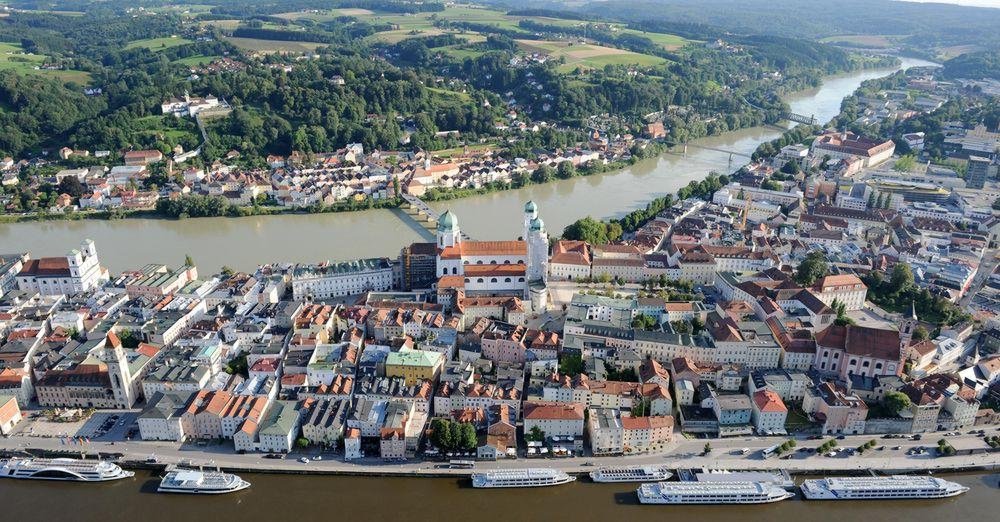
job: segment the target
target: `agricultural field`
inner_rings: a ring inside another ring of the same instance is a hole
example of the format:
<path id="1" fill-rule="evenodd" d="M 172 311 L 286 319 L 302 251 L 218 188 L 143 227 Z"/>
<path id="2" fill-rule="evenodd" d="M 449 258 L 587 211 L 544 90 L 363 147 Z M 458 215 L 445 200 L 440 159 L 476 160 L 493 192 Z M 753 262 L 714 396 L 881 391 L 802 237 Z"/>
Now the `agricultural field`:
<path id="1" fill-rule="evenodd" d="M 204 56 L 206 55 L 198 55 L 175 60 L 172 62 L 189 67 L 195 67 L 207 64 L 222 57 L 218 55 Z"/>
<path id="2" fill-rule="evenodd" d="M 0 43 L 0 70 L 11 70 L 21 74 L 29 74 L 54 78 L 58 79 L 64 82 L 74 82 L 86 85 L 90 80 L 90 75 L 84 71 L 66 70 L 53 70 L 40 68 L 49 58 L 41 55 L 25 53 L 20 45 L 8 43 Z"/>
<path id="3" fill-rule="evenodd" d="M 207 20 L 198 22 L 199 27 L 208 27 L 212 26 L 224 30 L 232 30 L 237 28 L 243 21 L 236 19 L 222 19 L 220 20 Z"/>
<path id="4" fill-rule="evenodd" d="M 354 17 L 361 17 L 375 15 L 373 11 L 361 8 L 340 8 L 322 11 L 316 10 L 292 12 L 277 14 L 277 17 L 292 21 L 296 20 L 305 19 L 312 20 L 318 22 L 324 22 L 347 16 Z"/>
<path id="5" fill-rule="evenodd" d="M 153 38 L 133 41 L 127 44 L 125 50 L 140 48 L 147 48 L 154 52 L 191 43 L 194 41 L 184 38 L 172 36 L 171 37 Z"/>
<path id="6" fill-rule="evenodd" d="M 658 65 L 667 62 L 663 58 L 631 52 L 626 50 L 590 44 L 583 44 L 566 41 L 540 40 L 517 40 L 518 45 L 525 51 L 531 53 L 535 52 L 547 55 L 552 59 L 564 58 L 565 63 L 559 66 L 558 70 L 569 73 L 578 67 L 585 68 L 602 68 L 607 65 L 625 65 L 648 66 Z"/>
<path id="7" fill-rule="evenodd" d="M 327 45 L 322 43 L 269 40 L 226 36 L 224 39 L 237 47 L 246 51 L 256 52 L 265 54 L 272 53 L 279 53 L 302 54 L 314 52 L 318 48 Z"/>

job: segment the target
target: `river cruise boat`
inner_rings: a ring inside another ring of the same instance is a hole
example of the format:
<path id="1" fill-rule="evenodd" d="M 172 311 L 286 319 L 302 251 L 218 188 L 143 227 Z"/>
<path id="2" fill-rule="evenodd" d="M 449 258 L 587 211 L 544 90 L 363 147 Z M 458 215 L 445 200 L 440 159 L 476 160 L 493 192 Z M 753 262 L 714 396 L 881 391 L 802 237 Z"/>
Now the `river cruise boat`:
<path id="1" fill-rule="evenodd" d="M 651 482 L 664 481 L 670 478 L 672 474 L 667 468 L 652 466 L 636 466 L 634 467 L 603 467 L 590 473 L 589 476 L 595 482 L 603 483 L 612 482 Z"/>
<path id="2" fill-rule="evenodd" d="M 764 504 L 777 502 L 793 497 L 793 493 L 767 482 L 736 481 L 738 482 L 660 482 L 641 485 L 637 491 L 639 501 L 643 504 Z"/>
<path id="3" fill-rule="evenodd" d="M 678 471 L 678 476 L 681 481 L 710 482 L 767 482 L 785 489 L 791 490 L 795 488 L 795 482 L 787 471 L 746 471 L 715 469 L 684 469 Z"/>
<path id="4" fill-rule="evenodd" d="M 169 472 L 163 477 L 157 491 L 163 493 L 210 494 L 222 494 L 234 492 L 249 488 L 251 484 L 236 475 L 219 471 L 206 471 L 183 469 L 177 469 Z"/>
<path id="5" fill-rule="evenodd" d="M 0 462 L 0 477 L 19 479 L 54 480 L 89 482 L 100 482 L 117 480 L 133 477 L 134 473 L 130 471 L 126 471 L 114 463 L 102 460 L 90 460 L 66 458 L 47 459 L 39 458 L 11 458 Z"/>
<path id="6" fill-rule="evenodd" d="M 889 476 L 887 477 L 839 477 L 820 479 L 812 479 L 804 481 L 801 488 L 804 498 L 812 500 L 852 500 L 875 499 L 928 499 L 952 497 L 966 492 L 969 488 L 960 484 L 934 477 L 924 476 Z"/>
<path id="7" fill-rule="evenodd" d="M 497 470 L 472 474 L 472 485 L 476 488 L 514 488 L 551 486 L 565 484 L 576 480 L 564 472 L 557 470 L 545 468 Z"/>

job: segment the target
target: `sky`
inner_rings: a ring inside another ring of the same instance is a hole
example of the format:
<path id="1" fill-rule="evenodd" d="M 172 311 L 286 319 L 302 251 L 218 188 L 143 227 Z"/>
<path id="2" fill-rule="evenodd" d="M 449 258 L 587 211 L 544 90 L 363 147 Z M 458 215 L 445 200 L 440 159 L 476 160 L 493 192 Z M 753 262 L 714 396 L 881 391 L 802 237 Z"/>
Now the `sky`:
<path id="1" fill-rule="evenodd" d="M 902 0 L 905 1 L 919 2 L 926 3 L 930 2 L 941 3 L 946 3 L 982 7 L 1000 8 L 1000 0 Z"/>

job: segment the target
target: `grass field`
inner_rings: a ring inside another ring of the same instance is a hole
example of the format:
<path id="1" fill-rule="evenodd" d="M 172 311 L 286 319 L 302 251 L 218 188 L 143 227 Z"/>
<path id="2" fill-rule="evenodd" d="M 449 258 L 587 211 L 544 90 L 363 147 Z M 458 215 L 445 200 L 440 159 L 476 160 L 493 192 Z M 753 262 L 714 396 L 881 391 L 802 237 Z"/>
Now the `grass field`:
<path id="1" fill-rule="evenodd" d="M 301 54 L 314 52 L 318 47 L 328 45 L 322 43 L 269 40 L 235 37 L 225 37 L 225 40 L 242 49 L 250 51 L 254 51 L 262 53 L 297 53 Z"/>
<path id="2" fill-rule="evenodd" d="M 168 127 L 165 123 L 164 115 L 153 115 L 136 119 L 135 122 L 137 132 L 146 135 L 152 136 L 158 139 L 175 142 L 186 137 L 193 137 L 197 138 L 197 132 L 192 124 L 190 130 Z M 170 121 L 171 125 L 178 122 Z M 166 116 L 172 119 L 173 116 Z"/>
<path id="3" fill-rule="evenodd" d="M 236 19 L 223 19 L 219 20 L 209 20 L 197 22 L 200 27 L 206 27 L 213 26 L 220 29 L 227 30 L 232 30 L 238 27 L 241 23 L 241 21 Z"/>
<path id="4" fill-rule="evenodd" d="M 221 56 L 215 55 L 208 56 L 202 55 L 198 55 L 172 61 L 174 63 L 190 67 L 198 66 L 210 63 L 214 60 L 221 58 Z"/>
<path id="5" fill-rule="evenodd" d="M 457 100 L 463 102 L 467 102 L 471 101 L 471 97 L 469 94 L 440 88 L 427 87 L 428 90 L 444 98 L 452 99 Z"/>
<path id="6" fill-rule="evenodd" d="M 839 35 L 821 39 L 820 42 L 825 43 L 838 44 L 844 44 L 868 48 L 887 48 L 893 45 L 886 36 L 876 35 Z"/>
<path id="7" fill-rule="evenodd" d="M 66 70 L 58 70 L 36 69 L 45 63 L 48 58 L 43 55 L 24 53 L 20 45 L 5 43 L 0 43 L 0 70 L 11 70 L 23 74 L 28 74 L 55 78 L 65 82 L 76 82 L 84 85 L 90 82 L 90 75 L 84 71 Z"/>
<path id="8" fill-rule="evenodd" d="M 545 54 L 554 59 L 564 58 L 566 62 L 557 69 L 563 72 L 569 72 L 574 70 L 578 67 L 589 68 L 601 68 L 607 65 L 624 65 L 651 66 L 666 63 L 665 59 L 659 57 L 641 54 L 625 50 L 589 44 L 581 44 L 564 41 L 542 40 L 517 40 L 518 45 L 527 52 L 536 52 Z"/>
<path id="9" fill-rule="evenodd" d="M 153 38 L 133 41 L 127 44 L 125 49 L 147 48 L 153 51 L 157 51 L 192 43 L 194 41 L 184 38 L 173 36 L 171 37 Z"/>

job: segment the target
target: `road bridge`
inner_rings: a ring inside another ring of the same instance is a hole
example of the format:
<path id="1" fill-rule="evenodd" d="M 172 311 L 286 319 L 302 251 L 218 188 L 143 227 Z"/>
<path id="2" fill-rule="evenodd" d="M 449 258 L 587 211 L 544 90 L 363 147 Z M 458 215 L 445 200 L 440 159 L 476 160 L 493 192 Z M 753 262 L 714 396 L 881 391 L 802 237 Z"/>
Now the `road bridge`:
<path id="1" fill-rule="evenodd" d="M 402 206 L 404 212 L 423 227 L 435 233 L 440 215 L 437 211 L 430 207 L 421 199 L 411 194 L 405 193 L 401 193 L 401 197 L 404 202 Z M 465 232 L 461 232 L 461 237 L 465 240 L 472 239 Z"/>

